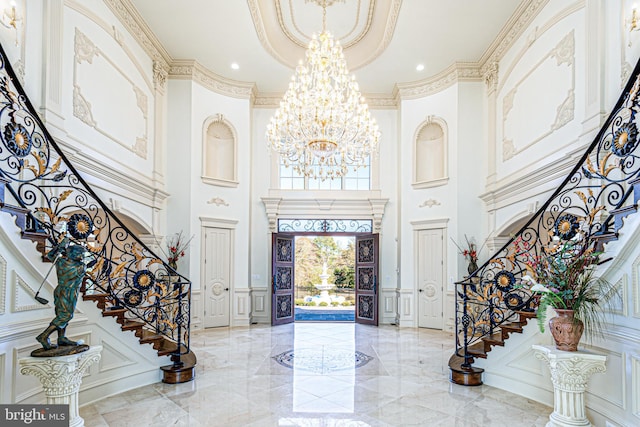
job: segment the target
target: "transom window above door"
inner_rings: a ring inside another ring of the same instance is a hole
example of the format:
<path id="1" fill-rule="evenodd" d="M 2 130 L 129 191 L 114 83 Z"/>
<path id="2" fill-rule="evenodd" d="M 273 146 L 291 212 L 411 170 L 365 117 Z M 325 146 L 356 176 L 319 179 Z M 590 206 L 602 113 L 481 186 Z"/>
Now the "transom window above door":
<path id="1" fill-rule="evenodd" d="M 373 230 L 373 220 L 341 219 L 278 219 L 277 232 L 312 232 L 335 233 L 371 233 Z"/>
<path id="2" fill-rule="evenodd" d="M 280 189 L 285 190 L 371 190 L 371 176 L 370 157 L 368 157 L 364 166 L 355 169 L 349 168 L 345 176 L 325 179 L 324 181 L 316 178 L 305 177 L 302 173 L 296 171 L 295 166 L 290 163 L 285 163 L 281 158 L 279 166 Z"/>

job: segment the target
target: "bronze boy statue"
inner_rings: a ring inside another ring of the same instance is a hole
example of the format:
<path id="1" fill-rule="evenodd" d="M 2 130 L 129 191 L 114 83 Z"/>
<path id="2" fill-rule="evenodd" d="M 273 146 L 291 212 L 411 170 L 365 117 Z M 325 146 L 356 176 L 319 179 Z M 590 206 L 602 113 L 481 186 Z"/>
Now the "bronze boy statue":
<path id="1" fill-rule="evenodd" d="M 55 317 L 47 328 L 35 338 L 46 351 L 61 346 L 76 346 L 80 343 L 68 339 L 65 335 L 65 330 L 74 313 L 77 301 L 78 291 L 84 277 L 87 267 L 83 260 L 87 249 L 80 245 L 69 245 L 69 237 L 65 238 L 48 252 L 46 256 L 50 261 L 55 262 L 58 284 L 54 292 Z M 57 345 L 51 343 L 49 337 L 55 330 L 58 334 Z"/>

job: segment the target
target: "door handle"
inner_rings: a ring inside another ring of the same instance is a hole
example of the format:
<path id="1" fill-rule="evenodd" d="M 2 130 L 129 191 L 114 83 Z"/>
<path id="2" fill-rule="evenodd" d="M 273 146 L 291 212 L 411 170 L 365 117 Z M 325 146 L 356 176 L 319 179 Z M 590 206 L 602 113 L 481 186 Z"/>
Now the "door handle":
<path id="1" fill-rule="evenodd" d="M 419 292 L 423 292 L 424 290 L 423 289 L 419 289 Z"/>
<path id="2" fill-rule="evenodd" d="M 229 288 L 226 288 L 223 290 L 228 291 L 229 291 Z"/>

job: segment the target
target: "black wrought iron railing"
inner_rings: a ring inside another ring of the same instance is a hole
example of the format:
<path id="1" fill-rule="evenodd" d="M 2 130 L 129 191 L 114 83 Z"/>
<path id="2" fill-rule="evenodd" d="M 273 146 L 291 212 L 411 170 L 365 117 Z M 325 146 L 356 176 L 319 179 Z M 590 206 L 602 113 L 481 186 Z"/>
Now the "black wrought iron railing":
<path id="1" fill-rule="evenodd" d="M 469 348 L 497 331 L 500 326 L 514 320 L 520 311 L 532 311 L 536 309 L 536 299 L 522 286 L 523 276 L 531 273 L 532 261 L 539 260 L 550 241 L 567 242 L 579 234 L 590 242 L 595 242 L 597 251 L 602 249 L 602 244 L 617 233 L 617 229 L 622 225 L 616 217 L 616 210 L 638 203 L 634 196 L 634 185 L 640 185 L 640 155 L 637 120 L 640 109 L 638 94 L 640 89 L 639 62 L 612 112 L 595 138 L 571 172 L 550 197 L 530 219 L 498 252 L 465 279 L 456 283 L 456 355 L 464 358 L 463 367 L 470 367 L 472 357 Z"/>
<path id="2" fill-rule="evenodd" d="M 25 93 L 7 59 L 4 49 L 0 47 L 0 178 L 13 198 L 12 203 L 27 209 L 27 227 L 30 231 L 47 233 L 50 243 L 57 243 L 61 234 L 68 234 L 73 241 L 86 247 L 96 262 L 88 273 L 93 291 L 108 294 L 106 300 L 107 308 L 125 308 L 127 319 L 145 322 L 145 328 L 163 336 L 177 344 L 175 356 L 190 351 L 190 334 L 191 282 L 173 269 L 144 244 L 101 200 L 69 161 L 45 127 Z"/>

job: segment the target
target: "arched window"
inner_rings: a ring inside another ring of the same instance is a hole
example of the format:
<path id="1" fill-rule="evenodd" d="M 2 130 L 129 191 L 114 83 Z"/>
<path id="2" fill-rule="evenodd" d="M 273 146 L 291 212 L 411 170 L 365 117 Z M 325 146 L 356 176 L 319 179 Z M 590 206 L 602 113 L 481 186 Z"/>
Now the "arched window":
<path id="1" fill-rule="evenodd" d="M 236 134 L 231 124 L 226 121 L 221 114 L 219 114 L 206 120 L 203 127 L 203 167 L 202 178 L 205 183 L 221 186 L 234 187 L 238 185 L 237 178 L 237 141 Z"/>
<path id="2" fill-rule="evenodd" d="M 413 184 L 414 188 L 425 188 L 443 185 L 448 181 L 447 158 L 448 137 L 446 123 L 441 119 L 433 116 L 429 116 L 426 121 L 422 123 L 417 132 L 414 142 L 414 169 Z"/>

